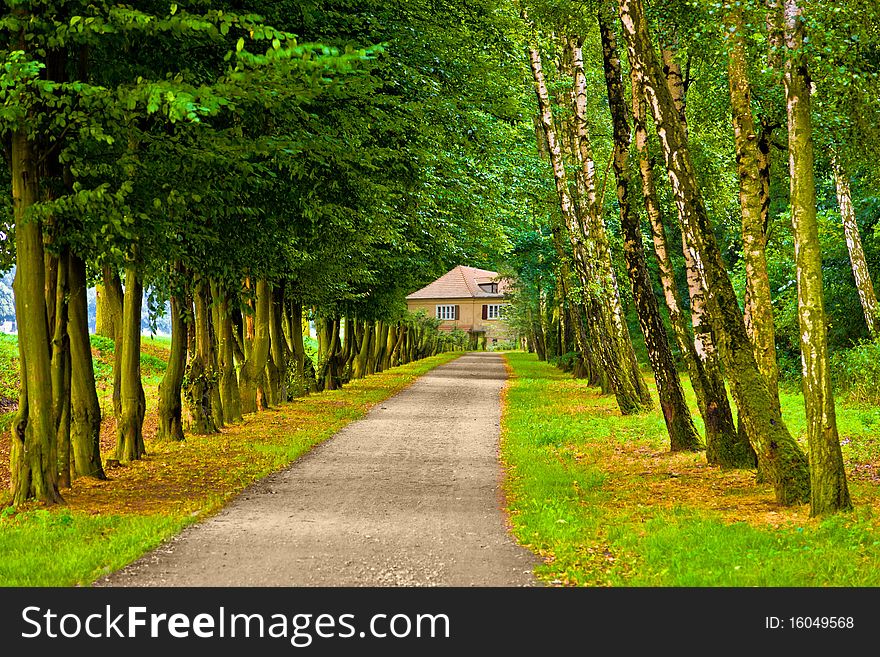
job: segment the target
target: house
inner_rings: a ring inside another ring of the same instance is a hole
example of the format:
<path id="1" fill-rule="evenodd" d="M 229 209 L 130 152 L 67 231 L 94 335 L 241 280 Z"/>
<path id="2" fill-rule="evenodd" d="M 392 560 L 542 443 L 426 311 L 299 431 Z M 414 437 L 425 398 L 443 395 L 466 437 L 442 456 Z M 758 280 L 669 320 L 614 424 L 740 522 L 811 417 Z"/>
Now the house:
<path id="1" fill-rule="evenodd" d="M 512 333 L 504 320 L 508 299 L 509 280 L 502 278 L 497 272 L 459 265 L 428 285 L 406 297 L 408 310 L 412 312 L 424 311 L 428 316 L 441 320 L 440 330 L 460 329 L 470 334 L 472 344 L 475 348 L 480 340 L 484 346 L 512 339 Z"/>

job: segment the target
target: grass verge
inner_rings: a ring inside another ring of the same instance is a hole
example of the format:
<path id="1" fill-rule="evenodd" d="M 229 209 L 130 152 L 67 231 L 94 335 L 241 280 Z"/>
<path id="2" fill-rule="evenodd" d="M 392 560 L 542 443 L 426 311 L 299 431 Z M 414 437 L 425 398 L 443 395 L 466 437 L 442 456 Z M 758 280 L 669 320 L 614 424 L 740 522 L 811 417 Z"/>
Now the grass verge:
<path id="1" fill-rule="evenodd" d="M 126 467 L 108 470 L 109 481 L 76 480 L 73 489 L 63 491 L 67 505 L 59 508 L 6 509 L 0 516 L 0 586 L 59 586 L 84 585 L 134 560 L 189 524 L 215 512 L 249 484 L 285 466 L 365 413 L 375 404 L 396 393 L 427 372 L 461 354 L 447 353 L 354 381 L 339 390 L 315 394 L 247 417 L 243 422 L 210 436 L 188 436 L 182 444 L 148 440 L 146 457 Z"/>
<path id="2" fill-rule="evenodd" d="M 838 419 L 855 512 L 820 520 L 809 518 L 807 505 L 787 508 L 775 504 L 770 486 L 756 483 L 752 471 L 726 471 L 706 464 L 704 454 L 669 454 L 668 439 L 660 411 L 622 418 L 613 399 L 528 354 L 505 353 L 511 378 L 503 396 L 502 455 L 507 474 L 505 486 L 513 531 L 519 541 L 544 559 L 535 574 L 552 585 L 635 586 L 880 586 L 880 537 L 877 533 L 880 502 L 877 480 L 880 453 L 874 427 L 875 409 L 839 407 Z M 795 436 L 802 433 L 805 424 L 802 397 L 787 393 L 782 400 L 786 421 Z M 688 397 L 693 413 L 698 416 L 693 396 Z"/>

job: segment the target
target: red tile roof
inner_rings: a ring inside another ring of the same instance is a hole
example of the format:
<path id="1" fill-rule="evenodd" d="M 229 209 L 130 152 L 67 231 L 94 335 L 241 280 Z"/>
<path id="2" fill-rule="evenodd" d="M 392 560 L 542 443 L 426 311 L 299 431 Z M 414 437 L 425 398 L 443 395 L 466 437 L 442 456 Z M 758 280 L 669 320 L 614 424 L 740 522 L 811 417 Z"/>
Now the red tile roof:
<path id="1" fill-rule="evenodd" d="M 497 272 L 459 265 L 428 285 L 407 296 L 407 300 L 426 299 L 479 298 L 503 298 L 508 287 L 508 280 L 501 277 Z M 498 282 L 498 293 L 485 292 L 478 285 L 492 282 Z"/>

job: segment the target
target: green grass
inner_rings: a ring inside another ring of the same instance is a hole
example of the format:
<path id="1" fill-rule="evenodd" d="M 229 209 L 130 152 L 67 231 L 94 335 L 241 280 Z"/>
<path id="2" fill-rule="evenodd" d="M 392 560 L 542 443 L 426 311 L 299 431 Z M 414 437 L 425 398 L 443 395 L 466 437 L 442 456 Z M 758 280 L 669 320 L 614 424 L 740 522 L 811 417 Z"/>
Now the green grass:
<path id="1" fill-rule="evenodd" d="M 0 523 L 0 552 L 5 556 L 0 562 L 0 583 L 4 586 L 52 586 L 88 583 L 131 562 L 192 522 L 195 518 L 157 514 L 139 516 L 128 515 L 98 516 L 64 509 L 54 512 L 40 509 L 17 514 L 9 514 Z"/>
<path id="2" fill-rule="evenodd" d="M 171 345 L 171 336 L 158 336 L 154 335 L 152 336 L 143 336 L 141 341 L 145 344 L 158 346 L 157 347 L 169 350 Z"/>
<path id="3" fill-rule="evenodd" d="M 857 504 L 856 512 L 819 521 L 808 519 L 804 508 L 786 509 L 774 505 L 769 487 L 759 487 L 749 473 L 725 473 L 705 465 L 703 455 L 669 455 L 664 423 L 658 411 L 624 418 L 617 414 L 613 398 L 603 397 L 583 383 L 526 353 L 510 353 L 505 356 L 515 375 L 506 391 L 502 431 L 502 457 L 508 472 L 505 486 L 514 534 L 520 542 L 544 558 L 536 574 L 549 583 L 573 585 L 659 586 L 880 586 L 880 542 L 871 506 L 877 499 L 876 484 L 851 484 Z M 838 421 L 848 463 L 879 460 L 878 442 L 872 437 L 877 409 L 838 408 Z M 782 398 L 787 424 L 797 436 L 805 426 L 802 397 L 787 392 Z"/>
<path id="4" fill-rule="evenodd" d="M 671 514 L 659 514 L 646 522 L 643 533 L 622 530 L 617 540 L 627 550 L 638 556 L 639 567 L 624 577 L 615 577 L 613 583 L 640 586 L 880 586 L 880 574 L 876 566 L 880 557 L 880 548 L 871 524 L 856 514 L 854 518 L 832 517 L 811 528 L 800 527 L 770 530 L 758 529 L 745 522 L 726 524 L 691 509 L 679 509 Z"/>
<path id="5" fill-rule="evenodd" d="M 17 399 L 19 390 L 19 372 L 18 355 L 17 336 L 0 333 L 0 398 Z"/>
<path id="6" fill-rule="evenodd" d="M 170 349 L 170 339 L 158 337 L 150 337 L 142 336 L 142 352 L 140 358 L 142 374 L 145 384 L 153 377 L 161 377 L 167 367 L 167 356 L 163 352 Z M 90 338 L 91 346 L 97 351 L 98 357 L 93 359 L 93 365 L 95 372 L 96 380 L 101 381 L 109 380 L 112 376 L 112 368 L 115 345 L 113 341 L 108 338 L 94 334 Z M 162 353 L 163 358 L 158 357 L 155 353 Z"/>
<path id="7" fill-rule="evenodd" d="M 17 336 L 0 333 L 0 404 L 4 404 L 0 408 L 0 432 L 7 431 L 15 415 L 14 411 L 5 410 L 12 401 L 17 403 L 19 394 L 19 366 Z"/>

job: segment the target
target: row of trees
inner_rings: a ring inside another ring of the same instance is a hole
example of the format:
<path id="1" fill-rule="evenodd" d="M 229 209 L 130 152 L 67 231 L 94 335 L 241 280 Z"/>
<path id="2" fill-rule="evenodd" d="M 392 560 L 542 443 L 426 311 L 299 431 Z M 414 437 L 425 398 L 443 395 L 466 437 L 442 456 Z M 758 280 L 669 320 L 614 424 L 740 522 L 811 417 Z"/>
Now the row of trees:
<path id="1" fill-rule="evenodd" d="M 170 360 L 159 393 L 159 438 L 183 439 L 182 410 L 187 405 L 194 432 L 210 432 L 249 413 L 314 388 L 335 388 L 346 380 L 456 346 L 454 336 L 440 336 L 433 321 L 405 316 L 402 297 L 466 257 L 482 265 L 504 237 L 495 220 L 505 198 L 492 174 L 491 154 L 504 148 L 498 136 L 519 111 L 508 104 L 503 69 L 517 51 L 507 40 L 504 14 L 494 15 L 489 4 L 454 2 L 438 11 L 415 2 L 376 2 L 354 9 L 345 3 L 149 1 L 132 6 L 74 0 L 7 2 L 0 29 L 3 36 L 0 128 L 5 136 L 11 194 L 4 241 L 6 264 L 16 264 L 15 293 L 21 367 L 21 394 L 12 437 L 12 501 L 62 502 L 61 489 L 78 476 L 103 477 L 99 448 L 100 415 L 90 353 L 85 293 L 92 282 L 99 286 L 99 331 L 115 340 L 113 400 L 117 439 L 116 457 L 122 464 L 144 455 L 145 396 L 139 370 L 143 288 L 170 302 L 173 329 Z M 320 343 L 313 382 L 301 331 L 304 307 L 315 315 Z M 473 47 L 475 34 L 495 44 L 491 49 Z"/>
<path id="2" fill-rule="evenodd" d="M 706 449 L 708 462 L 726 467 L 757 467 L 782 504 L 809 502 L 814 516 L 851 507 L 835 419 L 829 364 L 814 139 L 821 139 L 834 181 L 854 277 L 869 334 L 876 335 L 876 304 L 849 189 L 851 167 L 873 161 L 872 126 L 861 128 L 876 112 L 877 40 L 859 21 L 876 10 L 859 3 L 827 3 L 796 0 L 731 0 L 709 5 L 685 1 L 604 0 L 588 3 L 521 3 L 535 102 L 536 157 L 552 174 L 555 193 L 535 197 L 539 238 L 519 236 L 513 266 L 520 278 L 519 324 L 540 356 L 578 352 L 577 372 L 616 397 L 621 413 L 638 413 L 652 405 L 638 367 L 624 309 L 629 303 L 636 312 L 673 450 Z M 788 430 L 781 415 L 773 297 L 789 288 L 795 299 L 807 426 L 807 454 Z M 685 364 L 706 429 L 704 442 L 696 431 L 677 372 L 672 345 Z M 775 232 L 772 257 L 792 262 L 787 285 L 771 286 L 767 246 Z M 654 258 L 645 254 L 642 219 L 648 227 Z M 818 136 L 812 126 L 817 120 L 829 129 Z M 738 412 L 735 423 L 726 383 Z"/>
<path id="3" fill-rule="evenodd" d="M 810 499 L 814 515 L 850 507 L 828 374 L 826 305 L 841 326 L 853 328 L 853 316 L 839 300 L 849 293 L 864 309 L 863 333 L 877 333 L 876 302 L 868 271 L 873 242 L 861 243 L 871 181 L 876 179 L 877 49 L 873 3 L 790 0 L 661 1 L 621 0 L 420 3 L 416 0 L 367 2 L 140 2 L 137 7 L 72 0 L 32 3 L 9 0 L 0 28 L 4 38 L 0 125 L 6 141 L 10 189 L 2 264 L 14 263 L 23 386 L 13 440 L 14 500 L 58 501 L 68 475 L 97 475 L 97 417 L 84 306 L 86 285 L 100 285 L 100 330 L 117 342 L 113 394 L 121 462 L 142 455 L 144 396 L 138 370 L 142 290 L 146 285 L 171 302 L 174 339 L 160 404 L 162 436 L 180 438 L 182 401 L 189 404 L 195 430 L 206 430 L 311 387 L 336 387 L 345 380 L 444 347 L 424 319 L 402 321 L 402 297 L 460 262 L 496 269 L 504 258 L 519 281 L 518 323 L 534 349 L 546 357 L 575 352 L 575 370 L 615 397 L 622 413 L 644 412 L 652 403 L 631 335 L 642 333 L 673 449 L 706 449 L 708 461 L 727 467 L 757 467 L 786 505 Z M 778 395 L 779 355 L 802 358 L 809 447 L 807 456 L 783 423 Z M 319 340 L 313 385 L 299 329 L 306 308 L 316 316 Z M 684 400 L 675 357 L 684 360 L 707 431 L 700 437 Z M 844 256 L 851 264 L 856 286 L 833 265 Z M 824 275 L 835 294 L 822 293 Z"/>

